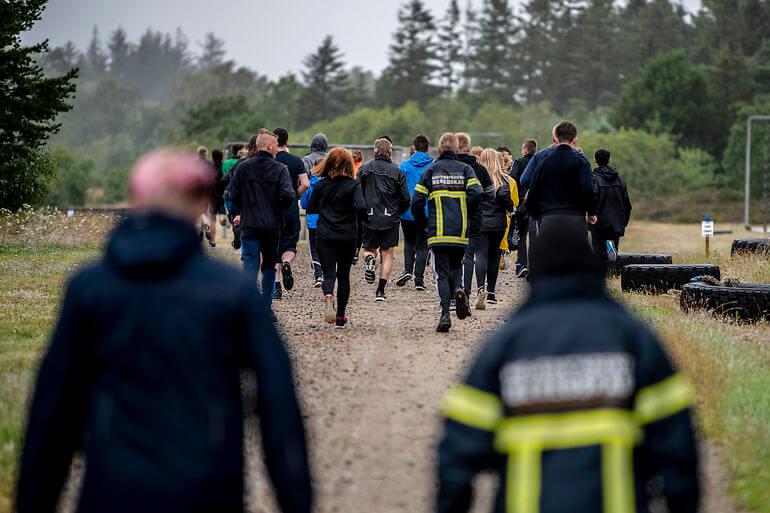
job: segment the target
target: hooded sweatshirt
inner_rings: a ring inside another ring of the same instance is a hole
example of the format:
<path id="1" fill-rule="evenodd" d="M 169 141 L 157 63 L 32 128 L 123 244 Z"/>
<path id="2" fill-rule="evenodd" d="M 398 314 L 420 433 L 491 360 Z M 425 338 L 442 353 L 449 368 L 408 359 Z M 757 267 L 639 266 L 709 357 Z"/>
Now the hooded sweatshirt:
<path id="1" fill-rule="evenodd" d="M 433 159 L 428 153 L 417 151 L 408 159 L 400 164 L 400 168 L 406 177 L 407 187 L 410 195 L 410 199 L 413 200 L 414 196 L 415 187 L 419 181 L 427 167 L 433 163 Z M 405 221 L 415 221 L 410 208 L 400 218 Z"/>
<path id="2" fill-rule="evenodd" d="M 309 154 L 302 158 L 302 160 L 308 172 L 310 172 L 316 164 L 317 161 L 326 157 L 328 152 L 328 140 L 326 135 L 322 133 L 315 134 L 311 141 Z"/>
<path id="3" fill-rule="evenodd" d="M 626 184 L 613 167 L 603 166 L 593 170 L 594 189 L 596 196 L 598 223 L 592 227 L 592 232 L 598 237 L 609 240 L 621 237 L 625 234 L 625 229 L 629 221 L 632 208 Z"/>

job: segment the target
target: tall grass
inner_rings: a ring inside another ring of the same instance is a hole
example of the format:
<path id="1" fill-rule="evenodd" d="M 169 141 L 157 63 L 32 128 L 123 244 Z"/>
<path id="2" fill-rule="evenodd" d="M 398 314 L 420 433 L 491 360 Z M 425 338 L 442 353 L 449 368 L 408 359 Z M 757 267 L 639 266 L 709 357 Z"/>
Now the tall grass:
<path id="1" fill-rule="evenodd" d="M 0 209 L 0 246 L 11 247 L 26 247 L 30 248 L 43 246 L 88 247 L 101 245 L 117 220 L 117 216 L 108 213 L 74 212 L 71 216 L 54 208 L 49 207 L 37 209 L 27 206 L 15 212 L 5 209 Z"/>

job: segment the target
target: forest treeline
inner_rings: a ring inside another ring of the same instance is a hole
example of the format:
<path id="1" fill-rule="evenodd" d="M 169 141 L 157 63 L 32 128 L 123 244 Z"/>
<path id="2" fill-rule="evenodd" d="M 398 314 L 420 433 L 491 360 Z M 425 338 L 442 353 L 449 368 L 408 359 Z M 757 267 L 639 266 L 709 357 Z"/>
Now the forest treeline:
<path id="1" fill-rule="evenodd" d="M 603 145 L 613 150 L 615 164 L 626 175 L 635 195 L 645 201 L 644 215 L 659 218 L 682 217 L 701 205 L 730 215 L 741 196 L 745 119 L 750 114 L 770 114 L 770 2 L 766 0 L 705 0 L 696 14 L 669 0 L 631 0 L 622 4 L 607 0 L 530 0 L 516 7 L 508 0 L 486 0 L 462 6 L 452 0 L 445 12 L 431 12 L 421 0 L 407 0 L 394 13 L 398 20 L 388 48 L 389 64 L 380 74 L 347 64 L 332 35 L 319 36 L 319 44 L 302 62 L 301 70 L 272 80 L 227 58 L 224 42 L 211 32 L 202 42 L 191 43 L 181 30 L 172 35 L 148 30 L 134 42 L 119 28 L 103 36 L 96 27 L 87 49 L 68 44 L 40 55 L 39 62 L 49 75 L 80 68 L 73 110 L 60 116 L 62 127 L 52 151 L 60 169 L 48 201 L 76 204 L 87 200 L 83 182 L 105 193 L 94 201 L 115 202 L 125 197 L 125 174 L 139 153 L 163 144 L 220 147 L 228 141 L 243 140 L 260 127 L 284 126 L 292 132 L 293 142 L 307 142 L 315 131 L 325 131 L 333 142 L 366 143 L 387 132 L 397 144 L 408 145 L 419 131 L 434 138 L 444 130 L 466 130 L 476 134 L 477 143 L 517 147 L 525 136 L 546 142 L 552 123 L 563 118 L 575 121 L 581 130 L 580 143 L 588 153 Z M 754 183 L 770 180 L 770 130 L 756 127 Z"/>

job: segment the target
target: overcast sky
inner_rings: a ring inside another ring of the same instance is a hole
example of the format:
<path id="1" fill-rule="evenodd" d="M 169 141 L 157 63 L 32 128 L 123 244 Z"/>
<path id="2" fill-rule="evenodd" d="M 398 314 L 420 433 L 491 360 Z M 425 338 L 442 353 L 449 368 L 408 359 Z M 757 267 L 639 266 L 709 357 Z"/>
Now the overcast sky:
<path id="1" fill-rule="evenodd" d="M 397 23 L 397 10 L 402 0 L 91 0 L 50 0 L 42 20 L 23 38 L 26 43 L 48 38 L 55 47 L 71 40 L 82 50 L 89 42 L 93 25 L 99 26 L 103 40 L 120 25 L 134 42 L 148 28 L 173 33 L 180 27 L 190 40 L 191 49 L 197 52 L 206 32 L 213 32 L 225 40 L 228 57 L 239 64 L 275 78 L 289 71 L 299 71 L 303 57 L 314 50 L 326 34 L 332 34 L 343 52 L 346 62 L 379 72 L 387 63 L 387 50 Z M 442 16 L 450 0 L 424 0 L 435 15 Z M 690 10 L 698 9 L 701 0 L 683 0 Z M 459 0 L 462 10 L 469 0 Z M 477 6 L 481 0 L 473 0 Z"/>

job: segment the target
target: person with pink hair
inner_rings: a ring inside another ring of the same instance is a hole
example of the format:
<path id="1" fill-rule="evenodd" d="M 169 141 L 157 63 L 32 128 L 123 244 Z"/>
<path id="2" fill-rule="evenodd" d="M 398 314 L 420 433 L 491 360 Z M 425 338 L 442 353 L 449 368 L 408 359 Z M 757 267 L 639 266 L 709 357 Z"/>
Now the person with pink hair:
<path id="1" fill-rule="evenodd" d="M 289 357 L 252 280 L 236 268 L 205 256 L 194 224 L 209 205 L 213 180 L 209 167 L 194 155 L 174 150 L 159 150 L 142 157 L 131 172 L 129 187 L 133 213 L 122 220 L 108 240 L 104 257 L 70 279 L 55 331 L 38 372 L 20 464 L 15 512 L 54 513 L 75 451 L 81 449 L 87 462 L 77 512 L 150 513 L 243 512 L 244 508 L 244 424 L 240 374 L 243 367 L 255 371 L 257 410 L 266 463 L 282 512 L 311 513 L 312 493 L 303 422 L 295 391 Z M 217 324 L 220 314 L 239 319 L 239 323 Z"/>

